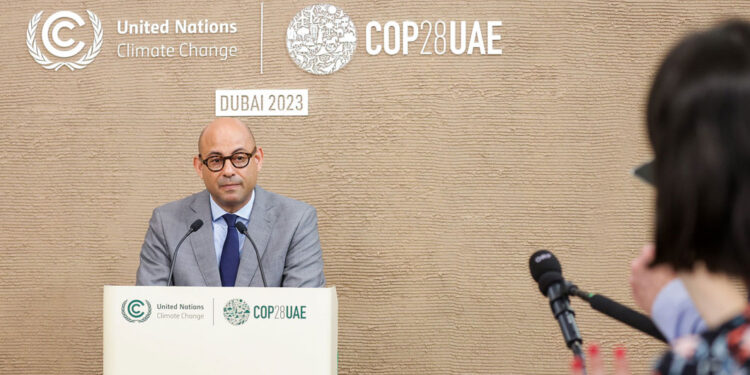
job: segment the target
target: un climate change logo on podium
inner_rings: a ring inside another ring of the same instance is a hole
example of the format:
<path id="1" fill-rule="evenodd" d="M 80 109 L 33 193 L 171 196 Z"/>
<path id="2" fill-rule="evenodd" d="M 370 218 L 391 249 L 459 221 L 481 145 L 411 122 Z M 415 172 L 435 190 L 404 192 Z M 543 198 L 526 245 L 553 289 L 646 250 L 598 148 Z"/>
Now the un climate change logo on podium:
<path id="1" fill-rule="evenodd" d="M 127 299 L 123 301 L 121 311 L 123 316 L 127 321 L 132 323 L 134 322 L 141 323 L 147 321 L 151 315 L 152 311 L 150 302 L 147 300 L 143 300 L 135 299 L 128 301 Z"/>
<path id="2" fill-rule="evenodd" d="M 349 16 L 341 9 L 329 4 L 317 4 L 305 8 L 296 15 L 290 23 L 287 30 L 287 48 L 291 58 L 301 69 L 311 73 L 321 75 L 330 74 L 339 70 L 351 60 L 356 46 L 356 32 L 355 27 Z"/>
<path id="3" fill-rule="evenodd" d="M 226 303 L 223 310 L 223 314 L 226 320 L 231 324 L 237 326 L 241 325 L 247 322 L 250 316 L 250 307 L 244 300 L 240 299 L 232 299 Z"/>
<path id="4" fill-rule="evenodd" d="M 27 29 L 26 40 L 27 47 L 32 58 L 45 68 L 57 70 L 64 66 L 72 71 L 84 68 L 94 60 L 101 50 L 103 34 L 101 21 L 95 13 L 86 10 L 94 32 L 93 42 L 85 54 L 75 61 L 53 61 L 48 58 L 37 45 L 36 36 L 37 28 L 42 16 L 43 11 L 34 14 L 30 21 Z M 73 39 L 61 40 L 60 35 L 61 29 L 73 30 L 76 26 L 82 26 L 86 23 L 79 15 L 71 11 L 58 11 L 47 18 L 42 27 L 42 42 L 47 51 L 53 56 L 64 59 L 71 58 L 81 52 L 85 45 L 81 40 L 77 42 Z M 59 19 L 65 19 L 56 23 Z"/>

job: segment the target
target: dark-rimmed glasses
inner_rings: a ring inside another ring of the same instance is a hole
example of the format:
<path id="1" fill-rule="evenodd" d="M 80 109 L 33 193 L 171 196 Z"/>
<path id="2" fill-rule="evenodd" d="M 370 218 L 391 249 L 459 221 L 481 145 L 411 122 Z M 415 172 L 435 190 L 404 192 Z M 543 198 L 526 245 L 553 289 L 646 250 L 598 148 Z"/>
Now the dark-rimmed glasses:
<path id="1" fill-rule="evenodd" d="M 219 172 L 224 168 L 225 162 L 228 159 L 235 168 L 244 168 L 248 166 L 252 158 L 257 151 L 257 147 L 255 147 L 251 153 L 241 152 L 236 152 L 229 156 L 212 155 L 207 158 L 202 160 L 202 162 L 211 172 Z"/>

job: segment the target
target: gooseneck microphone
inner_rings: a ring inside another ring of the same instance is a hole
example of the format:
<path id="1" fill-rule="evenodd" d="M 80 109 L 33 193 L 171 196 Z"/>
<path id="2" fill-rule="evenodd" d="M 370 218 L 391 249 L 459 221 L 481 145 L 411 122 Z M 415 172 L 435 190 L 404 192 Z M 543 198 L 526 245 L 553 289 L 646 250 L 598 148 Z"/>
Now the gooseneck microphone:
<path id="1" fill-rule="evenodd" d="M 177 255 L 180 247 L 184 240 L 192 233 L 196 231 L 202 227 L 203 223 L 202 219 L 197 219 L 191 224 L 187 232 L 178 243 L 176 247 L 173 255 L 169 273 L 167 286 L 172 286 L 172 277 L 174 268 L 176 261 Z"/>
<path id="2" fill-rule="evenodd" d="M 567 289 L 562 274 L 561 266 L 559 262 L 552 253 L 546 250 L 540 250 L 531 255 L 529 261 L 529 265 L 532 277 L 539 284 L 539 289 L 544 296 L 548 297 L 553 314 L 561 329 L 567 347 L 571 349 L 576 357 L 584 360 L 581 335 L 575 320 L 575 314 L 573 310 L 570 306 Z"/>
<path id="3" fill-rule="evenodd" d="M 245 236 L 250 242 L 255 252 L 263 283 L 264 287 L 267 287 L 266 279 L 264 273 L 263 266 L 262 268 L 261 258 L 258 251 L 257 247 L 254 242 L 251 238 L 248 233 L 247 227 L 241 222 L 237 221 L 235 224 L 235 226 L 239 232 Z"/>

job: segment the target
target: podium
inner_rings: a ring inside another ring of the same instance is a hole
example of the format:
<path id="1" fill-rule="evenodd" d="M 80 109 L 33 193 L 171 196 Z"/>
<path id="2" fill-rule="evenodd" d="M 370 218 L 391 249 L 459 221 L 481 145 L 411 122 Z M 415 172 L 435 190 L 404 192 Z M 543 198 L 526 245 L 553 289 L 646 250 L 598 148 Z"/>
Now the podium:
<path id="1" fill-rule="evenodd" d="M 254 288 L 105 286 L 103 301 L 103 375 L 188 374 L 213 374 L 232 373 L 255 374 L 337 374 L 337 346 L 338 308 L 335 288 Z"/>

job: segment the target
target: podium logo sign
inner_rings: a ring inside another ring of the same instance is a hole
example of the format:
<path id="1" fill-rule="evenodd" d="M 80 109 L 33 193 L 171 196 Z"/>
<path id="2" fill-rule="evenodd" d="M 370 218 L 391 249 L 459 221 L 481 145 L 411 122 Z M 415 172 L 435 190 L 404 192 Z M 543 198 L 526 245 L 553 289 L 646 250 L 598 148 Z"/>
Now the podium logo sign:
<path id="1" fill-rule="evenodd" d="M 330 74 L 339 70 L 351 60 L 356 47 L 356 32 L 354 24 L 348 15 L 341 9 L 329 4 L 317 4 L 305 8 L 296 15 L 290 23 L 287 30 L 287 48 L 291 58 L 300 68 L 310 73 L 320 75 Z"/>
<path id="2" fill-rule="evenodd" d="M 226 320 L 231 324 L 237 326 L 241 325 L 247 322 L 250 316 L 250 307 L 244 300 L 240 299 L 232 299 L 226 303 L 223 309 L 223 314 Z"/>
<path id="3" fill-rule="evenodd" d="M 147 300 L 143 300 L 135 299 L 128 301 L 127 299 L 123 301 L 121 311 L 123 316 L 126 321 L 133 323 L 135 322 L 140 323 L 145 322 L 151 316 L 152 310 L 150 302 Z"/>
<path id="4" fill-rule="evenodd" d="M 72 71 L 84 68 L 94 60 L 101 50 L 103 35 L 101 22 L 96 14 L 88 10 L 86 10 L 93 29 L 93 42 L 85 54 L 76 60 L 69 60 L 55 61 L 48 58 L 37 44 L 36 35 L 38 24 L 40 23 L 43 11 L 34 14 L 30 21 L 27 29 L 26 40 L 27 47 L 32 58 L 46 69 L 59 70 L 63 65 Z M 58 11 L 47 18 L 42 27 L 41 38 L 46 51 L 53 56 L 62 59 L 69 59 L 80 53 L 85 46 L 84 42 L 71 39 L 61 40 L 60 35 L 61 29 L 73 30 L 76 26 L 82 26 L 86 23 L 79 15 L 71 11 Z M 60 19 L 64 20 L 56 23 Z"/>

